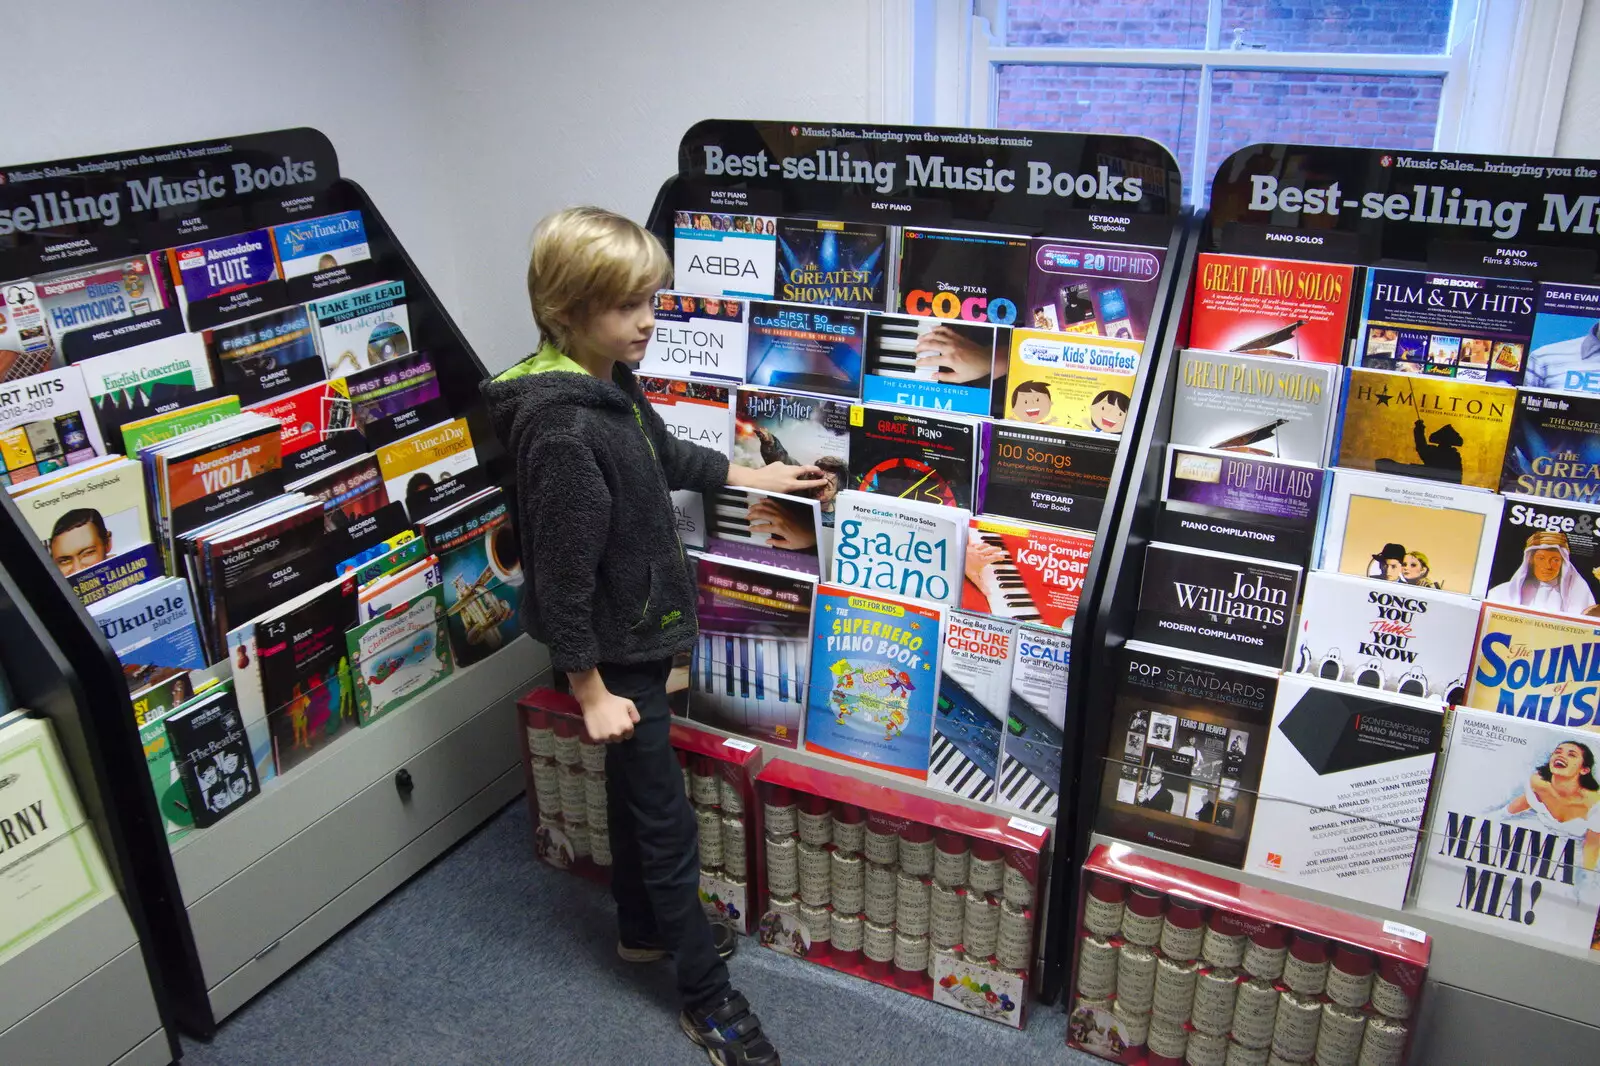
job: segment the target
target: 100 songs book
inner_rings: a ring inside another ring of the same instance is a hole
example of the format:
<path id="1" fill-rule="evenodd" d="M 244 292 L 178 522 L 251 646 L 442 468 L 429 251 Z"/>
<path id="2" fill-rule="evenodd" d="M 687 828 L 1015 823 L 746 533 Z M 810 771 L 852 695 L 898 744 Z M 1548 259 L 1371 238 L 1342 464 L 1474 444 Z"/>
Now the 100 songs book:
<path id="1" fill-rule="evenodd" d="M 1302 571 L 1301 567 L 1221 553 L 1156 543 L 1148 546 L 1139 605 L 1132 638 L 1281 670 L 1293 636 L 1293 619 Z"/>

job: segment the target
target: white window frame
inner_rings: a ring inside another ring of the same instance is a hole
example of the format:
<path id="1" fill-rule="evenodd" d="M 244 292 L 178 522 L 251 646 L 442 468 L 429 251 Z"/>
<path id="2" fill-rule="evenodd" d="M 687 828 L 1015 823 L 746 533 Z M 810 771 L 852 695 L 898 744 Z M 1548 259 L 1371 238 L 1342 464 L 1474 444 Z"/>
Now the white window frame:
<path id="1" fill-rule="evenodd" d="M 1203 192 L 1210 127 L 1211 78 L 1215 70 L 1293 71 L 1356 74 L 1438 75 L 1443 79 L 1434 150 L 1553 156 L 1584 0 L 1456 0 L 1445 53 L 1437 55 L 1272 51 L 1222 46 L 1221 0 L 1210 0 L 1205 49 L 1085 48 L 1066 46 L 1006 47 L 1006 0 L 878 0 L 873 4 L 874 74 L 869 80 L 869 111 L 874 120 L 948 126 L 994 126 L 1000 64 L 1080 64 L 1197 70 L 1200 74 L 1194 156 L 1178 163 L 1201 177 L 1190 191 L 1191 198 Z"/>

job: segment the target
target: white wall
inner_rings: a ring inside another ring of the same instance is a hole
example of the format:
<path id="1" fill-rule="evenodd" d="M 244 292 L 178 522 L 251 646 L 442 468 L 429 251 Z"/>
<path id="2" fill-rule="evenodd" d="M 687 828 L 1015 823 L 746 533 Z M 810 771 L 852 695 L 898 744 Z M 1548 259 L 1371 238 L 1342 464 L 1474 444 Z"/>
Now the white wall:
<path id="1" fill-rule="evenodd" d="M 1600 158 L 1600 0 L 1585 0 L 1556 142 L 1556 155 L 1591 159 Z"/>
<path id="2" fill-rule="evenodd" d="M 678 0 L 666 4 L 635 0 L 589 0 L 531 3 L 523 0 L 430 1 L 424 5 L 429 68 L 440 95 L 433 106 L 445 135 L 438 148 L 449 164 L 440 190 L 457 251 L 456 318 L 490 368 L 506 367 L 531 352 L 536 337 L 524 286 L 529 236 L 536 222 L 550 211 L 580 203 L 596 203 L 643 221 L 661 182 L 677 170 L 676 147 L 681 133 L 703 117 L 866 121 L 869 0 L 811 0 L 802 4 L 764 0 Z"/>
<path id="3" fill-rule="evenodd" d="M 452 304 L 453 251 L 437 203 L 432 171 L 436 159 L 423 132 L 429 53 L 423 38 L 422 0 L 272 0 L 268 2 L 169 0 L 53 0 L 4 20 L 5 76 L 0 98 L 5 114 L 0 156 L 10 165 L 309 125 L 325 131 L 337 148 L 341 172 L 364 185 L 442 298 Z"/>

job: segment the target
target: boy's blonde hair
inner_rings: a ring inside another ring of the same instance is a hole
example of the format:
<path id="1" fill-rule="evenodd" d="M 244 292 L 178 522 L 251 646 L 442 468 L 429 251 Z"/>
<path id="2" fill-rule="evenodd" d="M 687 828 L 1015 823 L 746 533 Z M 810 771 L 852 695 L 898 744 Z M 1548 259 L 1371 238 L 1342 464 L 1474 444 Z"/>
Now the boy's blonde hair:
<path id="1" fill-rule="evenodd" d="M 573 327 L 589 315 L 618 307 L 639 294 L 649 294 L 670 284 L 672 266 L 660 242 L 647 230 L 621 215 L 593 206 L 572 207 L 549 215 L 536 226 L 527 274 L 527 285 L 532 312 L 544 340 L 566 351 Z"/>

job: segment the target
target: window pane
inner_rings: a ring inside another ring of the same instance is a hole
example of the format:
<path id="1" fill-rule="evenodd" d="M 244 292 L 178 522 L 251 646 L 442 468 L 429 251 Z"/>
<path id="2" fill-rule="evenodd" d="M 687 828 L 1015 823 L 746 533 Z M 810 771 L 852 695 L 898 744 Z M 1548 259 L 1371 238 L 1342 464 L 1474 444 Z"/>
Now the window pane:
<path id="1" fill-rule="evenodd" d="M 1009 0 L 1006 6 L 1006 46 L 1032 46 L 1055 45 L 1071 47 L 1204 48 L 1208 0 L 1180 0 L 1164 2 L 1153 0 Z"/>
<path id="2" fill-rule="evenodd" d="M 1238 40 L 1243 46 L 1288 51 L 1443 54 L 1446 50 L 1454 0 L 1363 0 L 1359 3 L 1330 3 L 1307 0 L 1222 0 L 1219 48 L 1228 49 Z"/>
<path id="3" fill-rule="evenodd" d="M 1171 150 L 1187 176 L 1192 169 L 1200 71 L 1096 65 L 999 64 L 997 70 L 996 124 L 1003 128 L 1134 135 L 1153 139 Z M 1192 175 L 1185 180 L 1186 197 L 1193 190 Z"/>
<path id="4" fill-rule="evenodd" d="M 1433 146 L 1443 80 L 1440 76 L 1358 75 L 1318 73 L 1218 70 L 1213 73 L 1209 142 L 1204 173 L 1209 197 L 1209 182 L 1220 162 L 1240 148 L 1255 142 L 1318 144 L 1428 151 Z"/>

